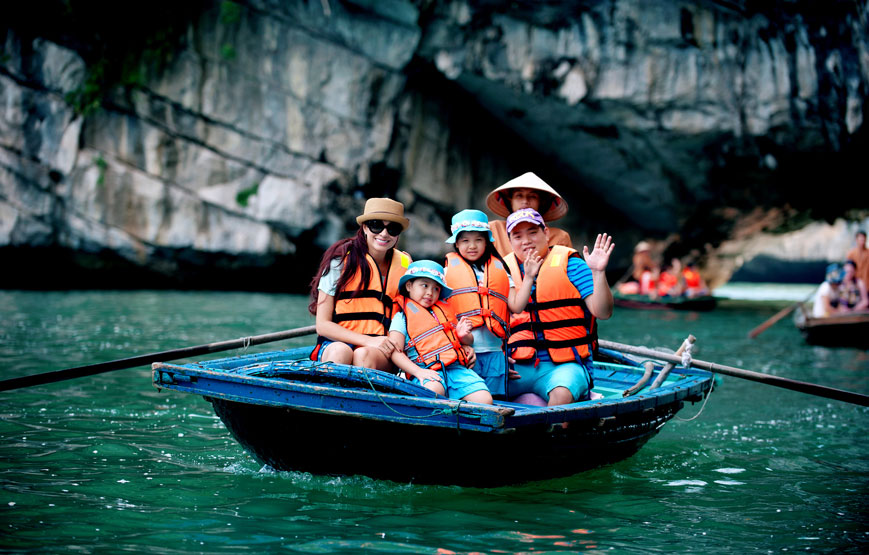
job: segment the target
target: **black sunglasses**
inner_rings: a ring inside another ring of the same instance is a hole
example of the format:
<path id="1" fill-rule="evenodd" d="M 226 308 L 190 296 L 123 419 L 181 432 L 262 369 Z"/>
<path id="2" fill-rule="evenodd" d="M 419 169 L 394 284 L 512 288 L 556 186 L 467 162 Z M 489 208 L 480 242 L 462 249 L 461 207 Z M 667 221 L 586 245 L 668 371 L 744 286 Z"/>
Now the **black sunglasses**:
<path id="1" fill-rule="evenodd" d="M 379 220 L 371 220 L 364 223 L 373 234 L 377 235 L 381 233 L 385 228 L 389 235 L 395 237 L 399 236 L 403 229 L 400 223 L 392 222 L 387 222 Z"/>

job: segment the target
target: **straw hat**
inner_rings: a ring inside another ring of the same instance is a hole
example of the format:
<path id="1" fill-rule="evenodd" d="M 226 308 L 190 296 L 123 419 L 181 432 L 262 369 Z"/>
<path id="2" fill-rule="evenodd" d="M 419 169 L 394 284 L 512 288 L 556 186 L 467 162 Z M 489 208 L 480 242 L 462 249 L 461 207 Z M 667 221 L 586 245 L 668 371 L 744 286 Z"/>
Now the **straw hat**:
<path id="1" fill-rule="evenodd" d="M 399 223 L 405 231 L 409 226 L 409 220 L 404 217 L 404 207 L 402 203 L 388 198 L 371 198 L 366 201 L 363 214 L 356 218 L 357 223 L 360 225 L 367 221 L 374 220 L 381 220 Z"/>
<path id="2" fill-rule="evenodd" d="M 637 253 L 645 251 L 650 251 L 651 249 L 651 244 L 645 241 L 641 241 L 634 247 L 634 252 Z"/>
<path id="3" fill-rule="evenodd" d="M 524 188 L 537 190 L 546 193 L 551 196 L 552 201 L 548 209 L 542 215 L 545 221 L 557 220 L 566 214 L 568 209 L 566 201 L 548 184 L 532 172 L 528 172 L 511 180 L 489 193 L 486 200 L 487 207 L 494 213 L 505 218 L 511 213 L 510 196 L 510 189 Z M 545 199 L 541 199 L 541 209 L 545 204 Z"/>

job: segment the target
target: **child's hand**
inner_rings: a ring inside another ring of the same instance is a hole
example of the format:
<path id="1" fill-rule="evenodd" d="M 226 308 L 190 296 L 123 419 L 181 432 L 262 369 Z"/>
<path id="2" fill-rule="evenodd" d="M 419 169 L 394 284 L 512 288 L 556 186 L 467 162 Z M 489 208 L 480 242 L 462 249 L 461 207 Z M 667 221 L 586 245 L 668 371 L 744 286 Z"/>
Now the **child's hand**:
<path id="1" fill-rule="evenodd" d="M 508 365 L 508 379 L 514 380 L 516 379 L 520 379 L 521 375 L 512 367 L 516 362 L 516 360 L 509 356 L 507 357 Z"/>
<path id="2" fill-rule="evenodd" d="M 473 328 L 471 320 L 467 317 L 463 317 L 459 321 L 456 327 L 456 332 L 459 339 L 461 339 L 468 335 L 472 330 Z"/>
<path id="3" fill-rule="evenodd" d="M 441 374 L 437 371 L 430 369 L 424 368 L 420 368 L 416 373 L 415 377 L 419 380 L 420 384 L 424 384 L 425 381 L 433 381 L 438 383 L 442 383 L 442 379 Z"/>
<path id="4" fill-rule="evenodd" d="M 530 276 L 535 279 L 539 272 L 543 262 L 543 260 L 536 251 L 532 252 L 529 252 L 525 259 L 523 264 L 526 277 Z"/>
<path id="5" fill-rule="evenodd" d="M 468 360 L 467 368 L 472 369 L 475 365 L 476 359 L 476 355 L 474 350 L 472 346 L 468 345 L 463 345 L 462 347 L 465 354 Z"/>

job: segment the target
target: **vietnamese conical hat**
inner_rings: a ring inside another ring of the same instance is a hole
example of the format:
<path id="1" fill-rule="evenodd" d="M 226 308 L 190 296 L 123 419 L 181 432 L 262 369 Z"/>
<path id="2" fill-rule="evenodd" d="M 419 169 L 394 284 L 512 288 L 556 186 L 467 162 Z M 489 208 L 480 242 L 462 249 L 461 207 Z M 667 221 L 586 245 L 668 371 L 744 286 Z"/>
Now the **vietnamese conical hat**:
<path id="1" fill-rule="evenodd" d="M 532 172 L 528 172 L 511 180 L 489 193 L 486 200 L 487 207 L 498 216 L 507 217 L 511 213 L 510 196 L 507 190 L 522 188 L 532 189 L 547 193 L 551 196 L 552 201 L 548 209 L 542 214 L 544 221 L 552 221 L 563 217 L 567 212 L 567 203 L 552 187 Z M 540 204 L 542 209 L 546 200 L 540 199 L 545 202 Z"/>

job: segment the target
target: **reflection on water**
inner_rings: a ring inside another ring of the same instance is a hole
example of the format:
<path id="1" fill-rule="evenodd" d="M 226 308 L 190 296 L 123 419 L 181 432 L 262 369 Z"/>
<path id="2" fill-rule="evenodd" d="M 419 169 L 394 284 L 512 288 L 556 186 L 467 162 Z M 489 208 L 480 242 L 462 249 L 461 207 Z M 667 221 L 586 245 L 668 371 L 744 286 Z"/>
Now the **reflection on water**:
<path id="1" fill-rule="evenodd" d="M 494 489 L 402 484 L 359 477 L 333 477 L 263 469 L 233 441 L 204 399 L 152 388 L 147 367 L 0 394 L 1 544 L 5 550 L 195 552 L 290 550 L 306 552 L 496 552 L 611 551 L 637 553 L 660 551 L 716 552 L 803 551 L 865 552 L 869 541 L 866 530 L 867 409 L 726 377 L 696 420 L 672 422 L 631 459 L 567 478 Z M 0 348 L 3 378 L 309 325 L 303 297 L 232 293 L 139 292 L 26 293 L 0 291 Z M 711 313 L 673 313 L 620 310 L 600 328 L 602 337 L 619 342 L 676 348 L 690 332 L 699 338 L 695 357 L 869 394 L 867 352 L 805 346 L 790 322 L 782 321 L 752 342 L 746 332 L 773 314 L 780 307 L 725 303 Z M 468 461 L 445 445 L 431 447 L 448 464 L 510 464 L 506 461 Z M 678 415 L 686 419 L 701 410 L 695 403 Z M 276 441 L 291 441 L 289 430 L 275 430 Z M 274 345 L 282 348 L 310 342 L 304 338 Z"/>

